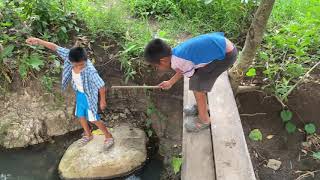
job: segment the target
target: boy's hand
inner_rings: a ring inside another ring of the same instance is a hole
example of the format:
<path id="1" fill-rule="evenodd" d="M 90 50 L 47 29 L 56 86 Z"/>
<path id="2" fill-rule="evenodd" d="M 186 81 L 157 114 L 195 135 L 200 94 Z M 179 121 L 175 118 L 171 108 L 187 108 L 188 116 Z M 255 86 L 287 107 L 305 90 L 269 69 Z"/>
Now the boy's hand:
<path id="1" fill-rule="evenodd" d="M 107 107 L 106 100 L 102 100 L 104 99 L 100 100 L 100 108 L 103 112 L 104 109 L 105 111 L 106 105 Z"/>
<path id="2" fill-rule="evenodd" d="M 28 38 L 26 41 L 26 43 L 30 44 L 31 45 L 39 45 L 39 40 L 41 39 L 30 37 L 32 38 Z"/>
<path id="3" fill-rule="evenodd" d="M 158 85 L 160 88 L 165 89 L 170 89 L 171 88 L 173 84 L 172 85 L 171 81 L 164 81 Z"/>

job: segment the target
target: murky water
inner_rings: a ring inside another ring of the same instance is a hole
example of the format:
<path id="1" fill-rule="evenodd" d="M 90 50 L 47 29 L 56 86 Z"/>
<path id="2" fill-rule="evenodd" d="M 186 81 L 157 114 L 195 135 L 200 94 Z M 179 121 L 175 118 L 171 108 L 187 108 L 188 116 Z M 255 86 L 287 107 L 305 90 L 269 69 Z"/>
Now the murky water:
<path id="1" fill-rule="evenodd" d="M 57 169 L 59 162 L 65 151 L 69 145 L 80 137 L 80 132 L 74 132 L 67 135 L 54 138 L 54 143 L 46 143 L 22 149 L 7 151 L 9 150 L 0 149 L 0 180 L 59 180 Z M 160 179 L 160 175 L 162 168 L 163 170 L 162 161 L 155 155 L 145 166 L 145 167 L 134 175 L 121 179 L 136 180 L 156 180 Z"/>

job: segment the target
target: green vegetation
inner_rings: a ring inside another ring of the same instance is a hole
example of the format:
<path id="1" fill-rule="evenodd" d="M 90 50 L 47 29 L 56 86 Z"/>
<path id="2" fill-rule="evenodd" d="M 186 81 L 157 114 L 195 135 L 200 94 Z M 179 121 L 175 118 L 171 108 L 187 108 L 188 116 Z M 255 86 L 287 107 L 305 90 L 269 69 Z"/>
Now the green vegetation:
<path id="1" fill-rule="evenodd" d="M 304 130 L 305 128 L 306 133 L 309 134 L 314 134 L 316 131 L 316 126 L 312 123 L 308 123 L 310 124 L 306 124 Z"/>
<path id="2" fill-rule="evenodd" d="M 287 110 L 283 110 L 280 112 L 280 116 L 282 120 L 285 125 L 285 128 L 289 134 L 294 133 L 296 130 L 296 125 L 291 121 L 293 116 L 293 113 L 291 111 Z"/>
<path id="3" fill-rule="evenodd" d="M 259 129 L 255 129 L 251 131 L 249 135 L 249 138 L 254 141 L 262 141 L 263 136 L 262 135 L 261 131 Z"/>
<path id="4" fill-rule="evenodd" d="M 171 164 L 173 168 L 174 173 L 177 174 L 180 170 L 182 163 L 182 158 L 177 157 L 173 157 L 171 163 Z"/>
<path id="5" fill-rule="evenodd" d="M 297 0 L 277 0 L 273 11 L 272 16 L 269 21 L 269 25 L 264 42 L 257 58 L 255 67 L 261 72 L 265 78 L 265 88 L 275 94 L 281 100 L 286 101 L 290 89 L 306 72 L 309 69 L 319 60 L 320 48 L 320 1 L 316 0 L 307 0 L 303 1 Z"/>
<path id="6" fill-rule="evenodd" d="M 50 92 L 57 78 L 49 78 L 61 72 L 61 63 L 56 56 L 48 54 L 43 48 L 37 48 L 29 46 L 24 43 L 25 38 L 29 36 L 35 36 L 61 44 L 70 43 L 71 37 L 78 35 L 90 36 L 90 40 L 101 39 L 106 39 L 121 48 L 116 56 L 120 63 L 127 81 L 139 76 L 145 66 L 141 59 L 145 44 L 154 37 L 159 37 L 166 40 L 173 46 L 187 37 L 214 31 L 222 31 L 239 46 L 243 45 L 246 33 L 253 17 L 254 13 L 258 6 L 258 2 L 250 0 L 246 3 L 235 0 L 139 0 L 94 0 L 54 0 L 50 1 L 40 0 L 10 1 L 6 0 L 0 2 L 0 43 L 3 48 L 0 57 L 0 70 L 1 90 L 13 81 L 17 73 L 22 80 L 26 81 L 33 77 L 39 76 L 46 90 Z M 275 5 L 264 40 L 258 53 L 255 62 L 245 75 L 251 78 L 264 77 L 263 88 L 275 95 L 282 101 L 286 101 L 290 91 L 304 74 L 320 59 L 320 2 L 316 0 L 278 0 Z M 283 111 L 280 115 L 286 124 L 293 117 L 289 117 L 290 113 Z M 289 124 L 286 128 L 292 130 L 293 125 Z"/>

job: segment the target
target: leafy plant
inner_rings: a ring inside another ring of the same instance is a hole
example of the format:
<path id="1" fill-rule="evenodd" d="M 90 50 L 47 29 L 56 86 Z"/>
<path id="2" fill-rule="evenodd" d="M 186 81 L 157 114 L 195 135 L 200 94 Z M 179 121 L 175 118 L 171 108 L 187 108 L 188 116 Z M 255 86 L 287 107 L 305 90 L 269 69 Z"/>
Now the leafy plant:
<path id="1" fill-rule="evenodd" d="M 19 71 L 20 75 L 22 78 L 26 78 L 27 74 L 29 70 L 34 70 L 38 71 L 40 70 L 40 66 L 43 66 L 44 64 L 43 60 L 40 58 L 42 57 L 35 53 L 30 56 L 24 55 L 23 59 L 22 60 L 19 65 Z"/>
<path id="2" fill-rule="evenodd" d="M 293 115 L 291 111 L 287 110 L 282 110 L 280 114 L 281 118 L 283 121 L 283 122 L 287 122 L 291 120 Z"/>
<path id="3" fill-rule="evenodd" d="M 287 122 L 285 126 L 286 129 L 288 133 L 294 133 L 296 130 L 296 125 L 291 122 Z"/>
<path id="4" fill-rule="evenodd" d="M 320 160 L 320 151 L 316 152 L 313 152 L 312 157 L 315 159 Z"/>
<path id="5" fill-rule="evenodd" d="M 247 71 L 246 76 L 251 77 L 256 76 L 256 69 L 255 68 L 251 68 Z"/>
<path id="6" fill-rule="evenodd" d="M 259 129 L 255 129 L 251 131 L 249 135 L 249 138 L 254 141 L 261 141 L 262 139 L 262 134 L 260 130 Z"/>
<path id="7" fill-rule="evenodd" d="M 261 68 L 266 78 L 265 82 L 269 90 L 277 96 L 283 101 L 286 101 L 291 89 L 312 66 L 319 60 L 318 55 L 318 48 L 320 44 L 320 28 L 319 30 L 320 22 L 320 1 L 312 0 L 307 0 L 303 1 L 295 0 L 288 1 L 284 0 L 280 0 L 275 3 L 269 24 L 268 31 L 265 36 L 265 40 L 259 53 L 255 66 Z"/>
<path id="8" fill-rule="evenodd" d="M 316 131 L 316 126 L 312 123 L 308 123 L 310 124 L 306 124 L 304 128 L 308 135 L 309 134 L 314 134 Z"/>
<path id="9" fill-rule="evenodd" d="M 177 174 L 180 170 L 182 163 L 182 158 L 177 157 L 173 157 L 171 163 L 174 173 Z"/>
<path id="10" fill-rule="evenodd" d="M 57 78 L 46 76 L 47 75 L 43 76 L 41 80 L 42 84 L 45 88 L 47 91 L 52 93 L 53 91 L 53 85 L 56 79 Z"/>

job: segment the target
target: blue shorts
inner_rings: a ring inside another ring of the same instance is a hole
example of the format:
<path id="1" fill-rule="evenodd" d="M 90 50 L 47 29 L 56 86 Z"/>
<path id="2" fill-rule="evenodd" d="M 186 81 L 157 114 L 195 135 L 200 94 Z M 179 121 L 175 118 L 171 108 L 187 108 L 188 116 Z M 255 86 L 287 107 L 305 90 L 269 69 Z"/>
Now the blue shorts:
<path id="1" fill-rule="evenodd" d="M 85 94 L 81 92 L 77 91 L 76 94 L 76 106 L 75 115 L 77 118 L 81 118 L 85 117 L 88 121 L 96 121 L 100 120 L 100 116 L 97 114 L 94 115 L 92 111 L 89 108 L 88 102 Z"/>

